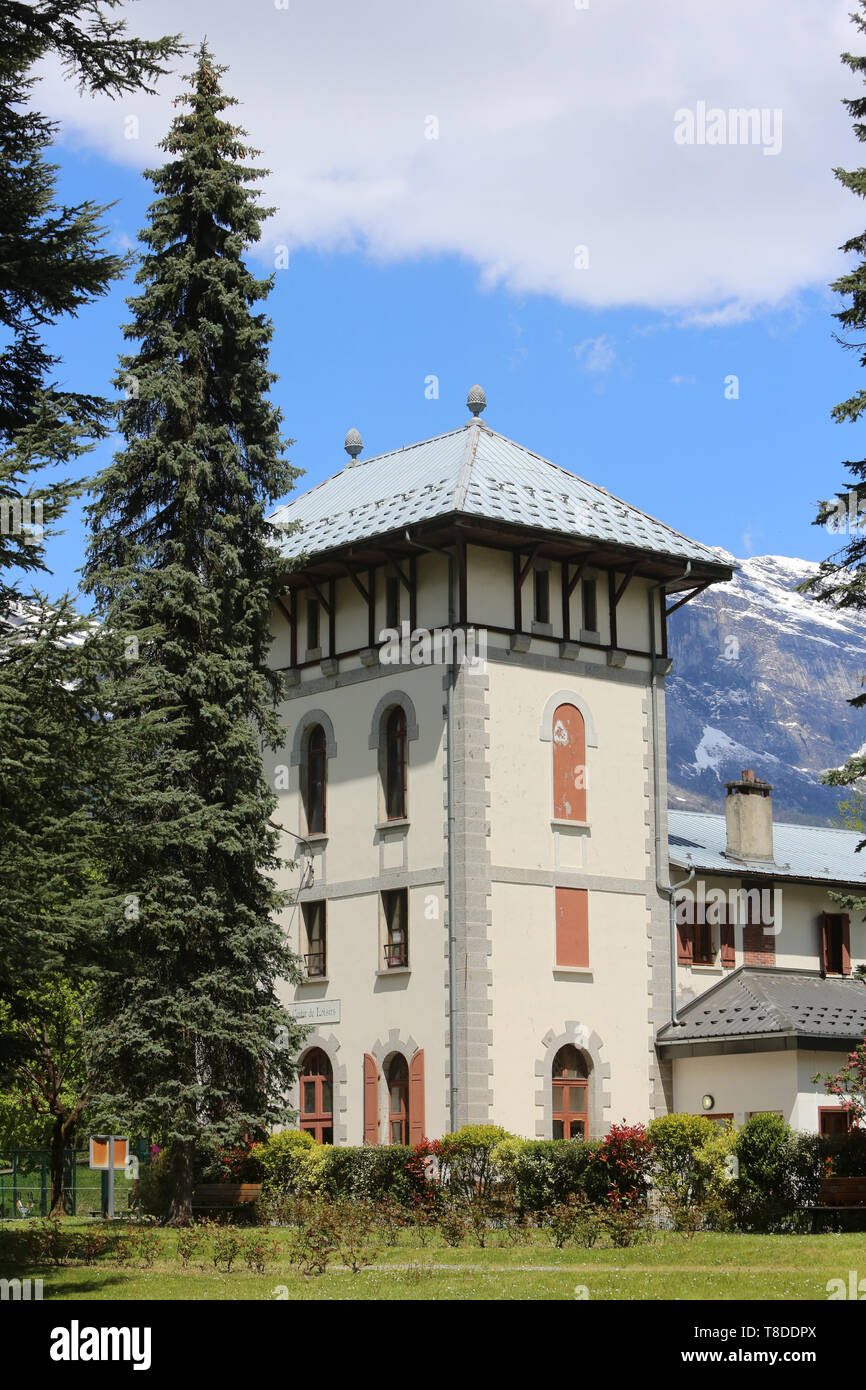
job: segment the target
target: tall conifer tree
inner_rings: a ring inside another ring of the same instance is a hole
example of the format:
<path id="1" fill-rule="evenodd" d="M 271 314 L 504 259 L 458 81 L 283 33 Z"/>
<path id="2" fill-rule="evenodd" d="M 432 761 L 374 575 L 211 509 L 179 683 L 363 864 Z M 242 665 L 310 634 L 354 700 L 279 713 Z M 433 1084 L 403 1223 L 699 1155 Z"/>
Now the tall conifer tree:
<path id="1" fill-rule="evenodd" d="M 847 533 L 847 540 L 837 552 L 822 563 L 816 575 L 803 586 L 814 598 L 841 609 L 866 609 L 866 529 L 863 514 L 866 497 L 866 457 L 844 462 L 852 479 L 836 503 L 821 502 L 815 524 Z M 861 367 L 866 368 L 866 343 L 862 337 L 866 329 L 866 231 L 849 238 L 839 249 L 857 258 L 852 268 L 832 283 L 831 288 L 841 296 L 845 304 L 834 316 L 842 327 L 835 339 L 844 349 L 858 353 Z M 851 755 L 843 765 L 826 773 L 823 780 L 831 785 L 850 786 L 866 778 L 866 756 L 862 751 Z M 866 388 L 861 388 L 834 407 L 830 415 L 838 423 L 858 424 L 866 409 Z M 833 173 L 846 188 L 859 197 L 866 198 L 866 167 L 848 170 L 837 166 Z M 866 142 L 866 96 L 843 99 L 859 141 Z M 846 52 L 841 55 L 843 63 L 866 82 L 866 55 Z M 861 34 L 866 34 L 866 0 L 857 0 L 857 10 L 849 16 Z M 842 905 L 866 912 L 866 898 L 833 895 Z M 860 797 L 856 789 L 850 801 L 842 803 L 841 810 L 855 821 Z M 848 701 L 854 708 L 866 705 L 866 693 L 860 692 Z"/>
<path id="2" fill-rule="evenodd" d="M 268 667 L 269 612 L 279 561 L 266 509 L 290 489 L 297 472 L 285 460 L 280 413 L 269 400 L 271 322 L 258 308 L 273 284 L 250 273 L 242 256 L 259 238 L 263 210 L 253 185 L 265 172 L 249 164 L 255 154 L 225 114 L 235 102 L 220 89 L 221 69 L 203 44 L 190 85 L 162 147 L 170 158 L 148 176 L 157 194 L 141 237 L 144 250 L 125 336 L 139 347 L 120 362 L 122 449 L 98 481 L 86 577 L 109 631 L 124 638 L 128 659 L 113 683 L 115 738 L 128 741 L 127 774 L 114 803 L 116 853 L 108 873 L 126 906 L 105 925 L 105 958 L 115 963 L 100 992 L 100 1059 L 111 1081 L 98 1101 L 107 1119 L 159 1137 L 170 1149 L 173 1221 L 188 1218 L 197 1145 L 237 1143 L 285 1117 L 283 1097 L 300 1031 L 277 999 L 277 981 L 297 974 L 277 920 L 285 899 L 274 888 L 279 838 L 270 818 L 276 800 L 263 774 L 261 748 L 282 741 L 275 709 L 281 683 Z"/>
<path id="3" fill-rule="evenodd" d="M 0 9 L 0 326 L 3 342 L 0 352 L 0 620 L 14 595 L 5 573 L 13 566 L 24 572 L 45 569 L 38 501 L 46 527 L 58 518 L 70 497 L 80 490 L 73 478 L 36 488 L 32 473 L 49 465 L 72 463 L 107 431 L 108 404 L 102 398 L 68 389 L 51 380 L 59 360 L 44 343 L 44 329 L 101 295 L 124 270 L 125 259 L 104 249 L 101 218 L 106 209 L 89 200 L 71 207 L 57 200 L 56 167 L 45 158 L 56 134 L 56 124 L 32 108 L 34 68 L 45 56 L 59 57 L 68 78 L 77 79 L 84 90 L 117 95 L 150 90 L 171 56 L 181 50 L 175 37 L 143 41 L 128 34 L 125 22 L 110 17 L 121 0 L 5 0 Z"/>

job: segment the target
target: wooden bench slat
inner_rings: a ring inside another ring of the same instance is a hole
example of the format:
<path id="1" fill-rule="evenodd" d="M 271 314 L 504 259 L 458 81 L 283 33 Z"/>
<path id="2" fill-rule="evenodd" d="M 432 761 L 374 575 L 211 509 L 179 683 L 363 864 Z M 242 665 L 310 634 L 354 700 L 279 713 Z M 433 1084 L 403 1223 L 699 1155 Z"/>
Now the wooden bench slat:
<path id="1" fill-rule="evenodd" d="M 255 1202 L 261 1197 L 262 1183 L 214 1183 L 200 1185 L 193 1191 L 192 1202 L 193 1207 L 224 1207 Z"/>
<path id="2" fill-rule="evenodd" d="M 818 1200 L 819 1204 L 828 1207 L 853 1207 L 866 1204 L 866 1177 L 842 1177 L 824 1177 L 821 1184 Z"/>

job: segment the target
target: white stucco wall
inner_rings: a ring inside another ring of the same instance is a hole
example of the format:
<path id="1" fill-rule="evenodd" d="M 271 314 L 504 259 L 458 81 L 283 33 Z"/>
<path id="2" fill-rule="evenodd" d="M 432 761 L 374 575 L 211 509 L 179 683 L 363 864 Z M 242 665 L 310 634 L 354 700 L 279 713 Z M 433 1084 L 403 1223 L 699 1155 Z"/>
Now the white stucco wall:
<path id="1" fill-rule="evenodd" d="M 712 1113 L 733 1113 L 734 1124 L 740 1126 L 753 1111 L 779 1111 L 793 1128 L 806 1132 L 817 1132 L 819 1128 L 819 1108 L 837 1108 L 838 1103 L 826 1094 L 823 1084 L 812 1079 L 818 1073 L 835 1074 L 844 1062 L 843 1052 L 788 1051 L 744 1053 L 679 1059 L 674 1064 L 674 1106 L 676 1110 L 697 1114 L 704 1113 L 701 1102 L 704 1094 L 711 1094 L 716 1102 Z"/>
<path id="2" fill-rule="evenodd" d="M 723 1114 L 732 1113 L 735 1125 L 743 1125 L 750 1111 L 781 1110 L 785 1119 L 793 1124 L 797 1095 L 797 1054 L 793 1051 L 684 1058 L 674 1062 L 674 1110 L 695 1114 L 703 1114 L 702 1097 L 706 1094 L 713 1095 L 715 1102 L 712 1113 Z"/>
<path id="3" fill-rule="evenodd" d="M 411 1041 L 425 1053 L 425 1126 L 431 1134 L 446 1131 L 446 1038 L 443 802 L 444 768 L 441 667 L 394 671 L 381 667 L 373 678 L 303 694 L 285 702 L 281 714 L 288 733 L 285 748 L 267 758 L 268 775 L 277 779 L 278 808 L 274 818 L 287 829 L 302 834 L 298 766 L 289 766 L 293 737 L 300 719 L 315 710 L 323 710 L 332 723 L 337 752 L 328 762 L 327 838 L 316 843 L 314 857 L 315 883 L 302 900 L 327 896 L 328 981 L 282 988 L 286 1002 L 340 1001 L 341 1021 L 323 1024 L 320 1032 L 340 1045 L 335 1057 L 336 1126 L 345 1125 L 347 1143 L 363 1142 L 362 1057 L 394 1032 L 403 1045 Z M 378 752 L 368 747 L 374 714 L 379 702 L 392 691 L 402 691 L 413 701 L 419 737 L 408 742 L 408 827 L 376 829 L 381 820 Z M 379 924 L 379 890 L 409 884 L 410 972 L 383 975 Z M 284 916 L 294 951 L 303 952 L 300 907 Z M 284 870 L 279 886 L 293 890 L 297 885 L 298 871 Z M 282 848 L 287 857 L 296 854 L 295 841 L 286 833 Z M 339 1082 L 339 1068 L 346 1067 L 346 1082 Z M 362 670 L 357 659 L 345 669 Z M 380 1088 L 383 1112 L 385 1103 L 384 1082 Z"/>

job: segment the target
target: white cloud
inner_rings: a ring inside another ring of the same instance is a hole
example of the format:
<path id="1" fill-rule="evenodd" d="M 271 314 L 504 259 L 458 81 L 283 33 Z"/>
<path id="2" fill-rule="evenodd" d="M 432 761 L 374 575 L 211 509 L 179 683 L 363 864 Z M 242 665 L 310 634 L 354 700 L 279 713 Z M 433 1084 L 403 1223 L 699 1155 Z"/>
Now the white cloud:
<path id="1" fill-rule="evenodd" d="M 721 7 L 684 0 L 602 0 L 581 11 L 567 0 L 443 0 L 431 6 L 387 0 L 292 0 L 281 10 L 270 1 L 143 0 L 128 9 L 136 30 L 153 34 L 182 26 L 193 44 L 205 33 L 219 60 L 230 64 L 227 88 L 244 102 L 238 113 L 271 170 L 267 193 L 280 210 L 266 228 L 268 246 L 285 241 L 294 248 L 363 248 L 380 260 L 450 252 L 478 266 L 481 282 L 595 307 L 638 305 L 685 314 L 694 323 L 729 324 L 839 273 L 842 262 L 835 248 L 862 224 L 862 208 L 832 179 L 831 166 L 861 162 L 840 98 L 861 94 L 860 82 L 838 61 L 842 47 L 866 47 L 847 19 L 851 0 L 730 0 Z M 74 86 L 51 75 L 41 102 L 87 145 L 142 168 L 159 158 L 154 147 L 169 122 L 175 82 L 164 83 L 158 96 L 110 102 L 77 97 Z M 700 101 L 724 108 L 765 107 L 784 112 L 784 145 L 771 160 L 756 146 L 682 146 L 674 142 L 674 112 Z M 124 117 L 139 116 L 141 139 L 124 139 Z M 588 247 L 589 265 L 575 268 L 577 246 Z M 438 139 L 426 139 L 432 115 L 438 122 Z"/>
<path id="2" fill-rule="evenodd" d="M 610 370 L 616 359 L 616 351 L 612 340 L 605 335 L 586 339 L 574 347 L 574 351 L 579 365 L 585 371 L 595 373 L 604 373 Z"/>

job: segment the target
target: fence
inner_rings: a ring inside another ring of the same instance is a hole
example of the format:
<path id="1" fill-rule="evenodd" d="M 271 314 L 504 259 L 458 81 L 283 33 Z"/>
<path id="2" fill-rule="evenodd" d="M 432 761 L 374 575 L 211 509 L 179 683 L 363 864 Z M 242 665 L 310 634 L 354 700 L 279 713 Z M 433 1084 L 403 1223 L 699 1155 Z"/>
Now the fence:
<path id="1" fill-rule="evenodd" d="M 46 1216 L 51 1206 L 51 1178 L 49 1149 L 0 1150 L 0 1220 L 19 1219 L 26 1216 Z M 89 1169 L 89 1149 L 66 1149 L 64 1156 L 64 1210 L 69 1216 L 100 1214 L 106 1209 L 108 1174 Z M 115 1213 L 120 1214 L 127 1210 L 133 1183 L 121 1169 L 115 1172 Z M 142 1167 L 147 1160 L 149 1146 L 145 1143 L 132 1144 L 131 1151 L 137 1154 Z"/>

